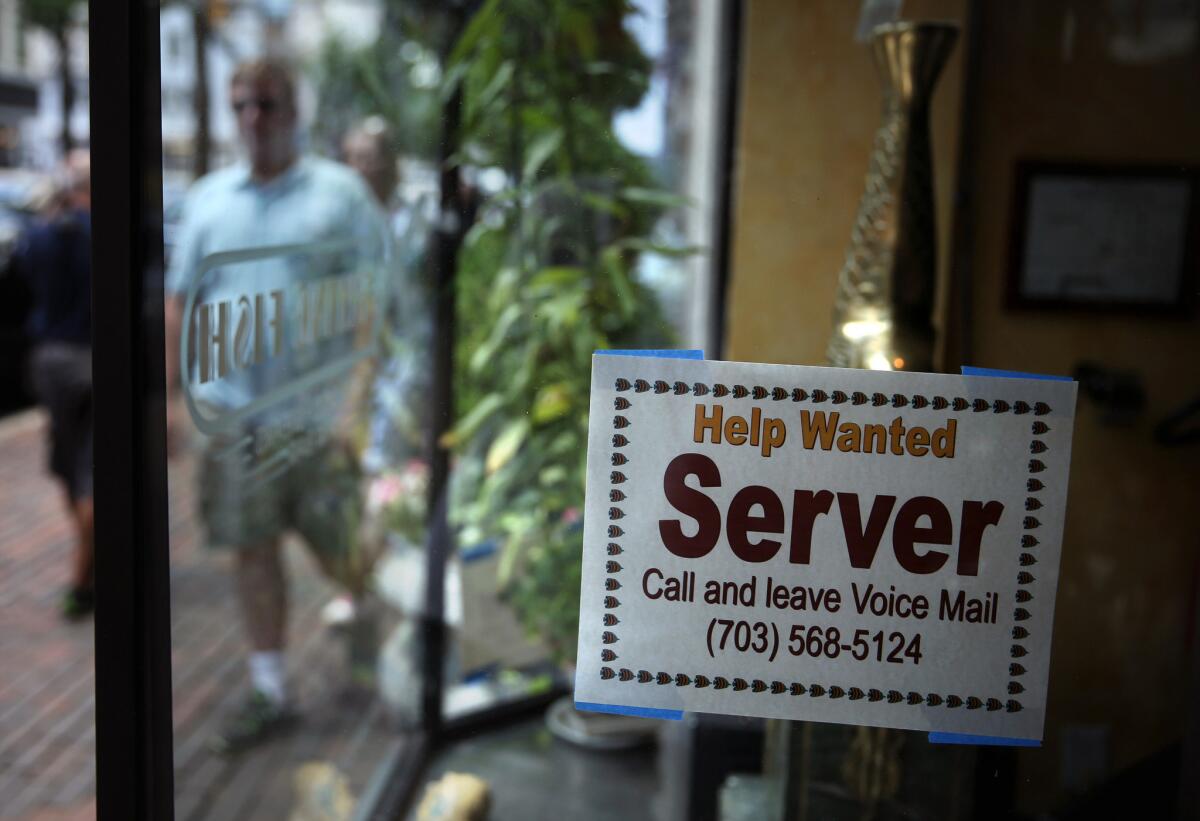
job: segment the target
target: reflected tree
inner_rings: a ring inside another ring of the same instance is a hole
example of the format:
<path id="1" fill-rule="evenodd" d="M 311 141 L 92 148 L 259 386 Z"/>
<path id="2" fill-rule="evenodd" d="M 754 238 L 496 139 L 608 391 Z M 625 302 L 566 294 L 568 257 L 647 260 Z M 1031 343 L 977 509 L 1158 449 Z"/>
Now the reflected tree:
<path id="1" fill-rule="evenodd" d="M 64 156 L 76 145 L 71 131 L 70 118 L 76 99 L 73 75 L 70 64 L 70 35 L 73 24 L 81 12 L 83 5 L 79 0 L 21 0 L 21 17 L 29 24 L 44 30 L 54 39 L 58 54 L 58 78 L 61 89 L 60 110 L 61 121 L 60 146 Z"/>

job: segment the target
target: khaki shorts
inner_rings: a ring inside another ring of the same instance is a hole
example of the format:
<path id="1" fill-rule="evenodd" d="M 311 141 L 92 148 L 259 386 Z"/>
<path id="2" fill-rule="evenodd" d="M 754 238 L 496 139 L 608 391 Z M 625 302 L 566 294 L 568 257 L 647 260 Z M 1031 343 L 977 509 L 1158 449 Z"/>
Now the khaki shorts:
<path id="1" fill-rule="evenodd" d="M 297 531 L 323 562 L 350 560 L 354 555 L 362 512 L 362 496 L 358 461 L 344 445 L 326 444 L 293 462 L 275 475 L 266 478 L 253 476 L 236 460 L 221 457 L 225 444 L 215 440 L 204 454 L 200 464 L 200 507 L 210 546 L 240 548 L 257 545 L 276 538 L 289 530 Z"/>

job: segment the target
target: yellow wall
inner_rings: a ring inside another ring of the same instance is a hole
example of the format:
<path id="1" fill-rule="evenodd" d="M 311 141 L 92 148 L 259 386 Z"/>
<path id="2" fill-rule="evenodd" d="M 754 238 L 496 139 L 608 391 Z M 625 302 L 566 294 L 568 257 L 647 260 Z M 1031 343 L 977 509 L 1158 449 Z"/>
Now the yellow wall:
<path id="1" fill-rule="evenodd" d="M 831 316 L 835 288 L 863 188 L 873 136 L 881 121 L 882 97 L 868 46 L 854 42 L 859 3 L 842 0 L 759 0 L 746 4 L 739 124 L 736 144 L 733 252 L 725 355 L 726 359 L 822 365 L 832 325 Z M 944 70 L 933 100 L 932 131 L 941 267 L 945 269 L 957 152 L 962 56 L 961 40 Z M 961 20 L 964 0 L 915 0 L 905 5 L 906 14 L 914 19 Z"/>
<path id="2" fill-rule="evenodd" d="M 1105 426 L 1095 405 L 1080 394 L 1054 639 L 1045 747 L 1018 755 L 1018 804 L 1027 811 L 1042 809 L 1062 800 L 1063 732 L 1078 724 L 1107 727 L 1109 772 L 1119 771 L 1180 735 L 1188 657 L 1185 639 L 1200 528 L 1185 518 L 1200 501 L 1200 451 L 1156 447 L 1149 436 L 1154 422 L 1200 391 L 1200 322 L 1096 314 L 1012 312 L 1004 308 L 1014 164 L 1019 158 L 1200 163 L 1200 55 L 1153 66 L 1121 67 L 1107 58 L 1102 11 L 1078 0 L 1015 0 L 980 3 L 982 28 L 972 141 L 971 323 L 963 329 L 972 343 L 974 365 L 1068 374 L 1081 359 L 1140 374 L 1148 394 L 1148 410 L 1132 428 Z M 852 42 L 859 4 L 842 0 L 758 0 L 747 5 L 736 163 L 733 251 L 726 343 L 727 359 L 814 364 L 823 362 L 836 280 L 850 234 L 880 107 L 878 84 L 865 47 Z M 933 135 L 943 287 L 952 225 L 964 41 L 960 42 L 935 94 Z M 905 2 L 909 19 L 963 19 L 965 1 Z M 934 324 L 945 325 L 946 311 L 939 310 Z"/>

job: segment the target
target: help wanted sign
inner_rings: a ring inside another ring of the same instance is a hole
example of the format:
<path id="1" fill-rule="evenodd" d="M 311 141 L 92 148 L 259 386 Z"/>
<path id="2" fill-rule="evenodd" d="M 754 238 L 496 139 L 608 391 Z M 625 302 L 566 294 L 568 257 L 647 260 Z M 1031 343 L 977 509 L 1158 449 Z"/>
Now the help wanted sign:
<path id="1" fill-rule="evenodd" d="M 1076 389 L 1074 382 L 938 375 L 596 355 L 593 369 L 576 701 L 582 706 L 721 713 L 1032 739 L 1042 735 Z"/>

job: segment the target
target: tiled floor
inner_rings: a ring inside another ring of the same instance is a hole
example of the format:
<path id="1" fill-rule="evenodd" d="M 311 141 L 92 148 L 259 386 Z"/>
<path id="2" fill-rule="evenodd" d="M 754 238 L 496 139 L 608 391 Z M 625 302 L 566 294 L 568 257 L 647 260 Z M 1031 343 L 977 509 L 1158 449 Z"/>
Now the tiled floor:
<path id="1" fill-rule="evenodd" d="M 238 623 L 224 558 L 198 548 L 192 513 L 191 468 L 185 460 L 171 465 L 171 579 L 177 820 L 286 819 L 293 801 L 295 771 L 302 762 L 329 760 L 345 774 L 354 793 L 360 791 L 396 740 L 377 703 L 346 698 L 341 645 L 320 625 L 319 610 L 332 593 L 298 545 L 288 546 L 288 562 L 292 580 L 289 666 L 305 721 L 291 736 L 230 761 L 212 756 L 205 743 L 222 714 L 243 695 L 245 645 Z M 92 622 L 69 625 L 58 619 L 57 601 L 67 577 L 72 536 L 57 488 L 42 470 L 42 415 L 34 410 L 0 420 L 0 818 L 45 821 L 88 819 L 95 817 Z"/>

